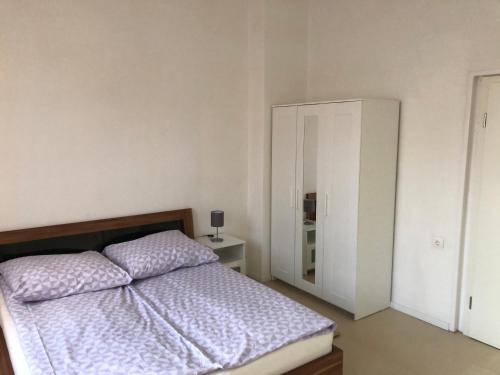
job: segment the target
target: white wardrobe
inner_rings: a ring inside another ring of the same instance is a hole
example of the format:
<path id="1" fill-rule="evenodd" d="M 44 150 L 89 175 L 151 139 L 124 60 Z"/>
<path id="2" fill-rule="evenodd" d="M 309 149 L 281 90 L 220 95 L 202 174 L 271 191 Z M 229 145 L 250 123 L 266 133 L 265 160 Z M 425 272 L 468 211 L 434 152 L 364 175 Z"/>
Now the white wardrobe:
<path id="1" fill-rule="evenodd" d="M 398 139 L 399 100 L 360 100 L 338 101 L 274 106 L 272 112 L 272 165 L 271 272 L 274 277 L 296 286 L 354 314 L 355 320 L 389 307 L 390 301 Z"/>

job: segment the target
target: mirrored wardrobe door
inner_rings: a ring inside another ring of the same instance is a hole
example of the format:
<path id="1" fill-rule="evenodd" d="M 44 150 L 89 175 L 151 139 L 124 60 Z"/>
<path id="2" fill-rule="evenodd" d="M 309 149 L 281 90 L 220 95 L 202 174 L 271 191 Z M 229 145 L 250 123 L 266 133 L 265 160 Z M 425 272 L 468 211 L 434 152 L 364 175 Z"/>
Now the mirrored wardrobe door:
<path id="1" fill-rule="evenodd" d="M 320 114 L 318 110 L 318 105 L 299 107 L 297 129 L 297 164 L 296 179 L 297 193 L 296 248 L 295 256 L 296 262 L 295 281 L 298 286 L 314 294 L 319 294 L 320 290 L 321 278 L 318 278 L 318 273 L 317 224 L 316 210 L 317 204 L 316 200 L 318 184 L 318 150 Z"/>

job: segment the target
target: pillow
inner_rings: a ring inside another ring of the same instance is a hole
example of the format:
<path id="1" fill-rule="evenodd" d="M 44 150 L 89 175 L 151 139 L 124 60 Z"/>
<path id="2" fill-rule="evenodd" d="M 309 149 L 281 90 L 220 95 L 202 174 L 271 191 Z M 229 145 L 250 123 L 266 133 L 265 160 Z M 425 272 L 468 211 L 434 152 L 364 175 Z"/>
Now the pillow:
<path id="1" fill-rule="evenodd" d="M 140 238 L 136 240 L 110 245 L 104 249 L 104 254 L 119 266 L 128 272 L 131 277 L 135 279 L 141 279 L 163 274 L 178 268 L 195 266 L 215 261 L 219 258 L 212 250 L 191 239 L 178 230 L 171 230 L 157 233 Z"/>
<path id="2" fill-rule="evenodd" d="M 0 271 L 12 292 L 12 296 L 21 301 L 39 301 L 58 298 L 81 293 L 101 290 L 129 284 L 132 279 L 128 274 L 99 253 L 95 251 L 88 251 L 81 253 L 73 254 L 44 255 L 21 257 L 0 263 Z"/>

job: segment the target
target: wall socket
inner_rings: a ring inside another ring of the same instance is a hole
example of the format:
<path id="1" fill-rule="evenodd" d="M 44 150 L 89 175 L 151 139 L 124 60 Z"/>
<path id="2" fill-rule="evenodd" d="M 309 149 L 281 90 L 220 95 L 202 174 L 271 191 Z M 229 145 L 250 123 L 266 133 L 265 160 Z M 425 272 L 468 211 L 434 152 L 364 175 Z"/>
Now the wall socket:
<path id="1" fill-rule="evenodd" d="M 433 237 L 431 243 L 433 248 L 437 248 L 442 249 L 444 248 L 445 244 L 444 238 L 440 237 Z"/>

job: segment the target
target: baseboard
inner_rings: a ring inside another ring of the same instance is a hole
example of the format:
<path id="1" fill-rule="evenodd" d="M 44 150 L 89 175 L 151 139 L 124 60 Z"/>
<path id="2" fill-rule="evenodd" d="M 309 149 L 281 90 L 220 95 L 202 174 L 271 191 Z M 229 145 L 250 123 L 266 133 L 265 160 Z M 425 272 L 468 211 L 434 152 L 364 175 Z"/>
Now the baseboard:
<path id="1" fill-rule="evenodd" d="M 246 276 L 248 276 L 248 277 L 253 279 L 259 282 L 262 282 L 262 280 L 261 276 L 256 274 L 247 272 Z"/>
<path id="2" fill-rule="evenodd" d="M 269 276 L 259 275 L 251 272 L 247 272 L 246 275 L 247 276 L 261 283 L 265 283 L 271 281 L 272 279 L 270 275 Z"/>
<path id="3" fill-rule="evenodd" d="M 445 330 L 450 331 L 450 324 L 441 320 L 428 315 L 406 306 L 393 302 L 391 302 L 391 307 L 393 309 L 414 317 L 425 322 L 436 326 Z"/>
<path id="4" fill-rule="evenodd" d="M 261 282 L 264 283 L 268 282 L 272 280 L 272 277 L 270 276 L 261 276 Z"/>

